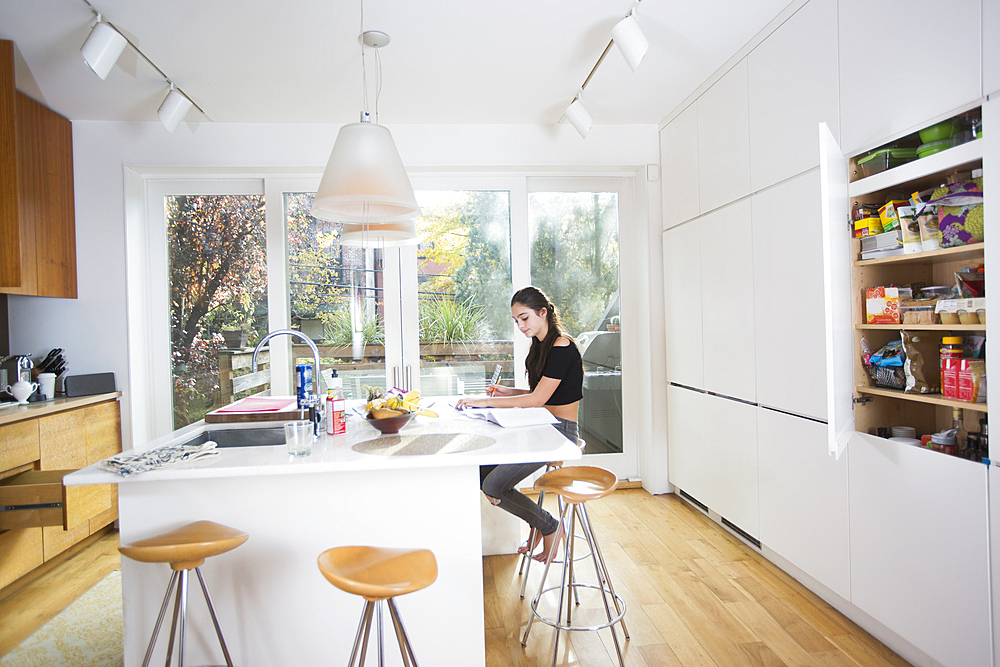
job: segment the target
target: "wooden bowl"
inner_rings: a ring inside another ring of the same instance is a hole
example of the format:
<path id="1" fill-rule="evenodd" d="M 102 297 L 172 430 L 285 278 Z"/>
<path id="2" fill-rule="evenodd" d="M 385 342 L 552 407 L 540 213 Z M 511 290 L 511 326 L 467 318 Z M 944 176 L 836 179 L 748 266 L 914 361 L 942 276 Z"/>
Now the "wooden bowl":
<path id="1" fill-rule="evenodd" d="M 366 422 L 378 430 L 383 434 L 395 434 L 415 417 L 416 413 L 411 412 L 402 415 L 380 419 L 374 419 L 366 414 Z"/>

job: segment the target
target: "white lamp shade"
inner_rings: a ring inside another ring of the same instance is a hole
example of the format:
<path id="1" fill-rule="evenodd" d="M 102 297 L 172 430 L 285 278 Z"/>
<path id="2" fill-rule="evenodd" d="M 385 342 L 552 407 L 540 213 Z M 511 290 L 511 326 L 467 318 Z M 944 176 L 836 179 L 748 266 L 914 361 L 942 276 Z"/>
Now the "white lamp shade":
<path id="1" fill-rule="evenodd" d="M 173 133 L 184 119 L 189 110 L 192 108 L 193 104 L 189 99 L 176 89 L 171 89 L 158 110 L 159 119 L 169 132 Z"/>
<path id="2" fill-rule="evenodd" d="M 357 247 L 380 247 L 414 245 L 418 243 L 417 233 L 415 223 L 411 220 L 370 225 L 362 223 L 345 223 L 341 231 L 340 242 L 342 246 Z"/>
<path id="3" fill-rule="evenodd" d="M 103 80 L 105 80 L 126 46 L 127 39 L 111 26 L 102 21 L 97 23 L 81 49 L 83 57 L 92 70 Z"/>
<path id="4" fill-rule="evenodd" d="M 584 140 L 587 137 L 592 125 L 592 116 L 583 105 L 578 97 L 567 108 L 565 112 L 566 117 L 578 132 Z"/>
<path id="5" fill-rule="evenodd" d="M 332 221 L 377 224 L 409 220 L 421 214 L 410 182 L 389 130 L 383 126 L 370 123 L 354 123 L 341 127 L 311 209 L 313 217 Z"/>
<path id="6" fill-rule="evenodd" d="M 611 31 L 611 37 L 624 58 L 631 71 L 635 71 L 649 48 L 649 43 L 638 24 L 634 14 L 630 14 L 618 23 Z"/>

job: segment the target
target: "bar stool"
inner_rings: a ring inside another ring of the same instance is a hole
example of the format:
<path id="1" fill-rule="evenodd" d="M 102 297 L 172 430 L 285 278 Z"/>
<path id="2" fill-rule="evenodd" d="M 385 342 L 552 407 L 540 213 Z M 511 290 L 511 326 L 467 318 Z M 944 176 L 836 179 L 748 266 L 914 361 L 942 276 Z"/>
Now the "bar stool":
<path id="1" fill-rule="evenodd" d="M 573 573 L 573 539 L 564 540 L 564 554 L 560 585 L 545 589 L 545 580 L 553 558 L 556 554 L 555 544 L 548 555 L 538 592 L 531 602 L 531 612 L 521 645 L 525 647 L 534 617 L 555 628 L 556 632 L 552 666 L 556 665 L 560 631 L 594 631 L 610 627 L 620 665 L 625 667 L 614 624 L 620 622 L 625 639 L 630 639 L 624 620 L 625 603 L 615 592 L 585 506 L 585 501 L 598 499 L 614 492 L 618 482 L 615 474 L 602 468 L 586 466 L 575 466 L 552 470 L 541 477 L 534 483 L 534 488 L 540 492 L 544 490 L 557 494 L 563 502 L 560 523 L 564 527 L 567 514 L 572 507 L 568 535 L 574 535 L 576 521 L 579 520 L 589 547 L 597 578 L 598 585 L 576 582 Z M 582 627 L 572 625 L 572 598 L 577 588 L 590 588 L 600 590 L 608 622 L 593 626 Z M 542 595 L 555 590 L 559 590 L 559 600 L 555 620 L 547 619 L 539 613 L 537 607 Z M 615 605 L 616 615 L 612 615 L 608 599 L 609 594 Z M 562 610 L 566 598 L 566 622 L 562 623 Z M 571 594 L 567 600 L 565 594 L 568 590 Z"/>
<path id="2" fill-rule="evenodd" d="M 416 666 L 416 660 L 394 601 L 394 597 L 420 590 L 432 584 L 437 578 L 437 563 L 432 551 L 352 546 L 330 548 L 319 555 L 318 562 L 319 569 L 328 581 L 345 592 L 363 597 L 366 601 L 352 650 L 348 667 L 352 667 L 360 647 L 359 667 L 364 666 L 373 613 L 377 614 L 378 648 L 378 665 L 383 665 L 382 601 L 387 602 L 404 664 Z"/>
<path id="3" fill-rule="evenodd" d="M 232 550 L 246 542 L 249 536 L 245 532 L 210 521 L 197 521 L 168 532 L 118 547 L 121 554 L 136 561 L 155 563 L 169 563 L 173 571 L 142 666 L 146 667 L 149 663 L 173 587 L 179 581 L 173 612 L 170 638 L 167 651 L 166 666 L 171 663 L 176 632 L 179 638 L 178 667 L 184 667 L 186 612 L 188 592 L 188 575 L 190 570 L 195 570 L 205 597 L 221 646 L 228 667 L 233 665 L 209 592 L 200 568 L 206 559 Z"/>
<path id="4" fill-rule="evenodd" d="M 533 552 L 533 548 L 531 548 L 521 555 L 519 566 L 518 576 L 524 575 L 519 598 L 523 599 L 525 594 L 527 580 L 529 576 Z M 552 462 L 546 463 L 545 473 L 563 466 L 563 461 Z M 529 530 L 527 545 L 533 545 L 536 538 L 537 530 L 532 526 Z M 540 490 L 537 505 L 543 508 L 543 505 L 546 491 Z M 582 454 L 587 443 L 584 439 L 578 438 L 577 444 Z M 590 554 L 583 554 L 577 557 L 579 559 L 586 558 Z M 559 502 L 560 513 L 562 510 L 562 500 L 560 497 Z M 580 536 L 574 534 L 574 538 L 580 538 Z M 555 560 L 557 563 L 562 561 Z"/>

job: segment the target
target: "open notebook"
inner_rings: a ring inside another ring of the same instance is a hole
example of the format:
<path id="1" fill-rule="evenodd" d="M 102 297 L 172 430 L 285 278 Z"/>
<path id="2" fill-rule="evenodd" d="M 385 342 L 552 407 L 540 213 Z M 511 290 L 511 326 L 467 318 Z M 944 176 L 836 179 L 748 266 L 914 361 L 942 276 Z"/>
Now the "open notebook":
<path id="1" fill-rule="evenodd" d="M 530 408 L 467 408 L 463 411 L 464 415 L 472 418 L 485 420 L 503 427 L 514 427 L 553 424 L 557 423 L 557 419 L 547 409 L 538 407 Z"/>

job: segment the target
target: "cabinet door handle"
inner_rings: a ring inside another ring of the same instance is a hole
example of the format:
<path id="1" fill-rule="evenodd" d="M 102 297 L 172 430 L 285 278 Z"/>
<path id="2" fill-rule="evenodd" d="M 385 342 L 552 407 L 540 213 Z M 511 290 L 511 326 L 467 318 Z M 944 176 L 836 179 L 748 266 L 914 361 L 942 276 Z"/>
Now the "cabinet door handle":
<path id="1" fill-rule="evenodd" d="M 393 386 L 395 387 L 399 386 L 399 374 L 400 368 L 396 365 L 393 369 Z"/>
<path id="2" fill-rule="evenodd" d="M 412 387 L 411 379 L 412 380 L 411 374 L 412 366 L 408 365 L 405 368 L 405 385 L 404 390 L 409 391 Z"/>

